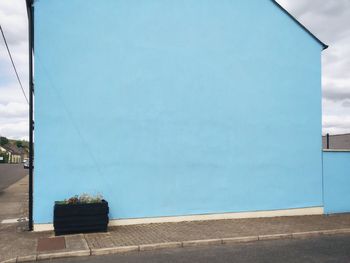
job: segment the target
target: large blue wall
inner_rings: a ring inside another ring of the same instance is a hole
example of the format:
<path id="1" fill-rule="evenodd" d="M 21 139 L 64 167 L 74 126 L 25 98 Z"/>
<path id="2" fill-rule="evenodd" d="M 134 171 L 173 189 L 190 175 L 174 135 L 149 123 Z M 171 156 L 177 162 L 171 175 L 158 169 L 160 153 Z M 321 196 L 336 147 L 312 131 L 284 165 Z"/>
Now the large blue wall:
<path id="1" fill-rule="evenodd" d="M 110 204 L 111 218 L 131 218 L 280 209 L 322 206 L 321 93 L 320 44 L 269 0 L 148 0 L 144 1 L 128 0 L 37 0 L 35 4 L 35 166 L 34 212 L 35 223 L 52 222 L 52 207 L 54 202 L 79 193 L 102 193 Z"/>
<path id="2" fill-rule="evenodd" d="M 350 212 L 350 151 L 346 152 L 338 151 L 340 152 L 333 151 L 328 152 L 324 152 L 323 157 L 323 165 L 324 187 L 324 208 L 326 213 L 341 213 Z"/>

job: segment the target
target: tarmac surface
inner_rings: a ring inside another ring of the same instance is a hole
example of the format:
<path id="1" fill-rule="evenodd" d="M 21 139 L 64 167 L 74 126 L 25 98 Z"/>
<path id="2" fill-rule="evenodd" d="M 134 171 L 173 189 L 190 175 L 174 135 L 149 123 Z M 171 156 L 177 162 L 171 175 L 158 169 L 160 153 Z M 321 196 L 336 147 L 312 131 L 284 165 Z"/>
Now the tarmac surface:
<path id="1" fill-rule="evenodd" d="M 44 261 L 42 262 L 63 263 L 76 263 L 80 262 L 89 263 L 95 263 L 99 262 L 110 263 L 114 262 L 125 263 L 178 263 L 191 262 L 202 263 L 206 262 L 215 263 L 233 262 L 238 263 L 242 262 L 249 263 L 265 262 L 272 263 L 311 263 L 315 262 L 319 263 L 330 262 L 350 262 L 350 235 L 344 236 L 331 236 L 303 239 L 294 239 L 264 241 L 241 244 L 176 249 L 159 250 L 144 252 L 135 252 L 123 254 L 118 254 L 102 256 L 73 258 L 62 259 L 58 260 Z"/>
<path id="2" fill-rule="evenodd" d="M 23 164 L 4 164 L 0 163 L 0 192 L 7 188 L 13 184 L 26 176 L 29 172 L 29 170 L 23 168 Z"/>

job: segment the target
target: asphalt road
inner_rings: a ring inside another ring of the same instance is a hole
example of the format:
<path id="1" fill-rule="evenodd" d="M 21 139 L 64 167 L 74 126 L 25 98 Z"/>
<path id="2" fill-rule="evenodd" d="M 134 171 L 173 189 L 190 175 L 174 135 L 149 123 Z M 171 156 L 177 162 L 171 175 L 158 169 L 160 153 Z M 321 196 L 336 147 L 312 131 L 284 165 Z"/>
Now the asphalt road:
<path id="1" fill-rule="evenodd" d="M 22 164 L 0 164 L 0 192 L 16 182 L 21 179 L 28 174 L 28 169 L 24 169 Z"/>
<path id="2" fill-rule="evenodd" d="M 89 263 L 95 263 L 99 262 L 110 263 L 114 262 L 123 263 L 181 263 L 187 262 L 200 263 L 221 263 L 225 262 L 246 263 L 258 263 L 262 262 L 271 263 L 313 263 L 336 262 L 345 263 L 350 262 L 350 235 L 345 236 L 331 236 L 308 239 L 294 239 L 286 240 L 264 241 L 242 244 L 213 246 L 152 251 L 146 252 L 138 252 L 126 254 L 120 254 L 104 256 L 74 258 L 68 259 L 54 260 L 49 262 L 56 263 L 76 263 L 80 262 Z"/>

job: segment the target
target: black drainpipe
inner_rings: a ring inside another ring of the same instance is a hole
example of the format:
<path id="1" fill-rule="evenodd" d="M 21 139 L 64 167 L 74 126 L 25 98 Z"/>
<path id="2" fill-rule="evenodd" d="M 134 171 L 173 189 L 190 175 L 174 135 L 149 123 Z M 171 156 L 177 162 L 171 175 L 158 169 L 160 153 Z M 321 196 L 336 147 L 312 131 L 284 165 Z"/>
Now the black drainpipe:
<path id="1" fill-rule="evenodd" d="M 326 138 L 326 146 L 328 150 L 330 147 L 330 137 L 329 133 L 327 133 Z"/>
<path id="2" fill-rule="evenodd" d="M 34 29 L 33 4 L 33 0 L 26 0 L 27 11 L 28 17 L 28 31 L 29 53 L 29 188 L 28 192 L 29 196 L 29 213 L 28 217 L 29 221 L 29 231 L 33 231 L 33 176 L 34 162 L 33 157 L 34 159 L 33 135 L 34 128 L 33 107 L 34 84 L 33 79 L 33 65 L 34 43 Z"/>

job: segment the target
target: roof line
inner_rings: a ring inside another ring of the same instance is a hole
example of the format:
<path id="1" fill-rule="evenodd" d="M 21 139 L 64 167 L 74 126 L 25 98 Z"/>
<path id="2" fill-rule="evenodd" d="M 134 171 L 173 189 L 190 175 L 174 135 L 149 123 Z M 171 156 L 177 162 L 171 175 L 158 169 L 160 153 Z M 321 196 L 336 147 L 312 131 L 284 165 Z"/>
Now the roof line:
<path id="1" fill-rule="evenodd" d="M 328 49 L 326 48 L 330 47 L 323 42 L 317 37 L 309 30 L 300 22 L 292 15 L 283 7 L 275 0 L 270 0 L 278 7 L 293 20 L 304 30 L 313 38 L 319 43 L 323 46 L 323 50 Z"/>
<path id="2" fill-rule="evenodd" d="M 323 46 L 323 50 L 327 49 L 329 46 L 323 42 L 317 37 L 300 22 L 283 7 L 275 0 L 271 0 L 272 2 L 286 14 L 295 22 L 305 31 L 313 38 L 319 43 Z M 26 0 L 27 7 L 27 11 L 28 13 L 30 12 L 30 8 L 32 5 L 34 1 L 35 0 Z"/>
<path id="3" fill-rule="evenodd" d="M 343 133 L 339 134 L 329 134 L 329 136 L 339 136 L 350 135 L 350 133 Z M 325 137 L 328 136 L 326 135 L 328 134 L 324 135 L 321 136 Z"/>
<path id="4" fill-rule="evenodd" d="M 27 14 L 29 18 L 29 14 L 31 11 L 31 7 L 33 3 L 33 0 L 25 0 L 26 4 Z"/>

